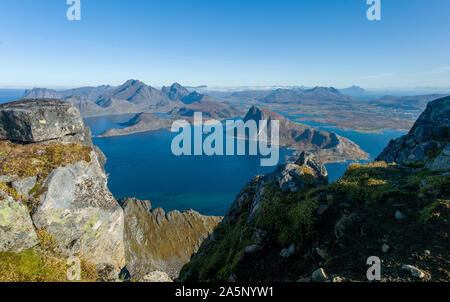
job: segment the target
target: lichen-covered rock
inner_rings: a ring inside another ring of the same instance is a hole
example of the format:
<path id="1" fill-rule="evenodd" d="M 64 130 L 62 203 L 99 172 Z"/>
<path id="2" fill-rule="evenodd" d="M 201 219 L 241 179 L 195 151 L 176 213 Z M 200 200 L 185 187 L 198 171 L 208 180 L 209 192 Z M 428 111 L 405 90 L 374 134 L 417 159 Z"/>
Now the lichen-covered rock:
<path id="1" fill-rule="evenodd" d="M 158 271 L 154 271 L 146 275 L 139 279 L 139 282 L 173 282 L 172 280 L 166 273 Z"/>
<path id="2" fill-rule="evenodd" d="M 450 167 L 450 143 L 448 143 L 443 149 L 438 156 L 437 156 L 429 162 L 427 163 L 426 168 L 436 171 L 441 170 L 448 170 Z"/>
<path id="3" fill-rule="evenodd" d="M 31 248 L 39 242 L 27 207 L 23 203 L 8 196 L 4 199 L 0 195 L 0 251 L 20 252 Z"/>
<path id="4" fill-rule="evenodd" d="M 318 178 L 317 183 L 328 183 L 328 173 L 325 166 L 322 162 L 318 161 L 314 154 L 313 154 L 309 152 L 302 152 L 299 157 L 295 164 L 303 167 L 307 167 L 311 169 L 312 169 L 314 176 Z"/>
<path id="5" fill-rule="evenodd" d="M 107 187 L 107 178 L 97 159 L 96 153 L 91 151 L 91 162 L 81 161 L 71 165 L 54 170 L 49 176 L 44 185 L 47 189 L 41 197 L 41 201 L 32 217 L 36 227 L 40 229 L 45 229 L 56 241 L 58 251 L 67 255 L 77 255 L 93 263 L 111 263 L 120 270 L 124 265 L 123 228 L 123 211 L 110 192 Z"/>
<path id="6" fill-rule="evenodd" d="M 121 201 L 124 207 L 125 219 L 124 239 L 125 243 L 126 266 L 130 273 L 132 278 L 138 279 L 152 271 L 161 271 L 166 273 L 173 279 L 177 278 L 182 266 L 190 260 L 191 255 L 197 251 L 201 244 L 213 231 L 216 225 L 221 221 L 221 217 L 208 216 L 204 216 L 192 210 L 186 211 L 182 213 L 178 211 L 174 211 L 166 213 L 160 208 L 151 211 L 151 205 L 149 201 L 142 201 L 135 199 L 127 199 Z"/>
<path id="7" fill-rule="evenodd" d="M 37 182 L 37 177 L 35 176 L 31 176 L 33 177 L 28 177 L 23 179 L 19 179 L 15 181 L 12 182 L 12 187 L 21 195 L 28 197 L 29 192 L 33 189 Z"/>
<path id="8" fill-rule="evenodd" d="M 0 105 L 0 139 L 26 143 L 41 142 L 55 139 L 83 132 L 85 128 L 80 114 L 77 109 L 70 104 L 54 99 L 24 99 L 15 102 L 7 103 Z"/>
<path id="9" fill-rule="evenodd" d="M 100 282 L 118 282 L 119 280 L 119 273 L 116 267 L 115 268 L 112 264 L 106 263 L 101 263 L 97 265 L 97 273 L 98 277 L 97 281 Z"/>
<path id="10" fill-rule="evenodd" d="M 284 192 L 295 192 L 304 188 L 309 185 L 316 184 L 328 184 L 328 176 L 327 171 L 324 165 L 316 160 L 313 153 L 303 152 L 295 163 L 287 163 L 278 166 L 275 171 L 269 174 L 265 177 L 264 182 L 274 183 Z"/>
<path id="11" fill-rule="evenodd" d="M 434 101 L 428 104 L 427 108 L 417 121 L 408 134 L 390 142 L 376 160 L 391 163 L 404 163 L 421 162 L 421 165 L 433 170 L 445 170 L 450 168 L 450 164 L 449 155 L 450 151 L 448 146 L 450 139 L 450 97 L 446 97 Z"/>
<path id="12" fill-rule="evenodd" d="M 313 154 L 303 151 L 298 160 L 294 163 L 285 163 L 278 166 L 273 172 L 263 176 L 255 177 L 246 187 L 254 188 L 256 194 L 254 195 L 251 203 L 250 214 L 247 221 L 252 221 L 259 210 L 262 198 L 265 194 L 265 184 L 272 184 L 278 188 L 283 192 L 296 192 L 305 188 L 328 183 L 328 176 L 327 171 L 324 165 L 315 159 Z M 248 197 L 248 191 L 244 188 L 243 192 L 239 194 L 235 202 L 232 206 L 229 212 L 229 218 L 233 217 L 233 213 L 238 212 L 242 204 Z"/>
<path id="13" fill-rule="evenodd" d="M 52 242 L 52 249 L 60 256 L 77 256 L 92 264 L 102 265 L 105 272 L 115 273 L 124 267 L 125 263 L 123 239 L 123 210 L 107 188 L 107 178 L 103 167 L 106 159 L 102 152 L 92 144 L 90 128 L 84 127 L 80 113 L 71 105 L 55 99 L 27 99 L 0 105 L 0 139 L 1 143 L 0 180 L 0 251 L 14 252 L 28 249 L 36 245 L 42 233 Z"/>

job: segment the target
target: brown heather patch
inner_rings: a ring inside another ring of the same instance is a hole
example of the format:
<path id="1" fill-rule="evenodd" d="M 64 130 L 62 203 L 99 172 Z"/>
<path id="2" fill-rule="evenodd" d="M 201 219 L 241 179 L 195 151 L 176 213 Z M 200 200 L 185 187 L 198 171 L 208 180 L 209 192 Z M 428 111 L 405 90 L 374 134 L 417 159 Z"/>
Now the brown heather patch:
<path id="1" fill-rule="evenodd" d="M 91 160 L 90 156 L 91 148 L 74 143 L 66 144 L 59 143 L 41 144 L 38 143 L 25 145 L 17 144 L 7 141 L 0 141 L 0 175 L 16 175 L 22 178 L 34 176 L 38 175 L 41 179 L 45 179 L 51 171 L 57 168 L 66 166 L 83 160 L 87 162 Z"/>

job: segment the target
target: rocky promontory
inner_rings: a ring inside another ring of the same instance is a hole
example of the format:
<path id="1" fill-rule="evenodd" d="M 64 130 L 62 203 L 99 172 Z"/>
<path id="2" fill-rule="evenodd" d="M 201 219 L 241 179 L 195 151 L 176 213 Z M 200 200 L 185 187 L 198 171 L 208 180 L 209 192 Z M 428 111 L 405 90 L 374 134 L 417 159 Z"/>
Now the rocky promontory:
<path id="1" fill-rule="evenodd" d="M 162 129 L 167 129 L 171 127 L 173 120 L 160 118 L 152 114 L 148 113 L 139 113 L 127 122 L 122 124 L 125 127 L 121 129 L 109 129 L 96 137 L 108 137 L 128 135 L 138 133 L 157 130 Z"/>
<path id="2" fill-rule="evenodd" d="M 174 211 L 166 214 L 162 209 L 151 210 L 150 202 L 129 199 L 117 202 L 107 187 L 107 177 L 103 167 L 106 159 L 102 152 L 92 144 L 90 129 L 84 126 L 80 113 L 71 104 L 55 99 L 26 99 L 0 105 L 0 280 L 19 281 L 66 281 L 66 260 L 73 255 L 82 262 L 82 280 L 95 281 L 117 281 L 120 272 L 127 268 L 133 281 L 154 282 L 166 282 L 176 278 L 181 268 L 220 222 L 221 218 L 204 216 L 192 210 L 183 212 Z M 24 267 L 22 262 L 31 263 L 36 262 L 43 266 L 38 273 L 28 266 Z M 147 114 L 140 114 L 134 120 L 138 124 L 147 118 Z"/>
<path id="3" fill-rule="evenodd" d="M 0 105 L 0 207 L 2 208 L 0 216 L 0 236 L 1 240 L 0 251 L 23 251 L 39 245 L 44 241 L 46 246 L 59 255 L 68 256 L 76 256 L 94 264 L 109 263 L 119 270 L 125 265 L 123 238 L 123 211 L 107 188 L 107 178 L 103 169 L 105 159 L 101 151 L 93 146 L 89 129 L 85 128 L 79 112 L 71 105 L 58 100 L 27 99 Z"/>
<path id="4" fill-rule="evenodd" d="M 415 166 L 426 167 L 433 170 L 448 170 L 450 167 L 450 97 L 445 97 L 429 103 L 424 113 L 421 115 L 408 134 L 390 142 L 389 144 L 376 160 L 394 163 L 410 164 Z"/>
<path id="5" fill-rule="evenodd" d="M 269 138 L 271 131 L 271 124 L 274 120 L 279 121 L 279 145 L 293 148 L 300 152 L 306 151 L 314 153 L 315 157 L 319 160 L 325 163 L 338 162 L 344 162 L 350 160 L 355 160 L 368 159 L 368 154 L 360 149 L 358 145 L 348 139 L 331 132 L 322 131 L 315 128 L 293 122 L 280 114 L 254 106 L 249 109 L 244 119 L 244 122 L 251 120 L 258 122 L 262 120 L 267 120 L 267 131 Z"/>

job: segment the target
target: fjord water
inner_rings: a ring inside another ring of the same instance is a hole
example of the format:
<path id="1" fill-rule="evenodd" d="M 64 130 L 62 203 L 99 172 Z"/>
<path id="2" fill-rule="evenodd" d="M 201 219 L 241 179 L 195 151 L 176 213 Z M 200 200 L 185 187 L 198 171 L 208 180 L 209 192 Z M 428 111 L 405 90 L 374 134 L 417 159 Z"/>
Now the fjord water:
<path id="1" fill-rule="evenodd" d="M 256 156 L 182 156 L 178 157 L 172 154 L 171 147 L 172 139 L 178 134 L 165 130 L 154 131 L 125 136 L 106 138 L 94 138 L 94 143 L 107 155 L 106 172 L 110 174 L 108 186 L 116 198 L 133 197 L 151 201 L 153 207 L 162 207 L 165 211 L 194 209 L 203 214 L 214 215 L 224 215 L 238 193 L 254 176 L 271 172 L 275 167 L 260 167 L 260 157 Z M 129 116 L 115 116 L 109 117 L 89 118 L 85 120 L 86 125 L 90 126 L 94 135 L 98 134 L 108 128 L 117 127 L 119 123 L 129 120 Z M 280 149 L 280 162 L 284 161 L 288 151 Z"/>
<path id="2" fill-rule="evenodd" d="M 165 211 L 193 209 L 205 215 L 224 215 L 241 189 L 255 176 L 273 171 L 276 167 L 260 167 L 260 156 L 174 156 L 171 151 L 171 141 L 176 134 L 164 130 L 108 138 L 94 138 L 94 143 L 104 152 L 108 159 L 106 166 L 106 171 L 109 175 L 109 187 L 116 198 L 133 197 L 151 201 L 154 207 L 162 207 Z M 373 160 L 391 140 L 405 133 L 398 131 L 387 131 L 380 134 L 369 134 L 324 127 L 324 130 L 333 131 L 358 143 L 363 150 L 370 153 Z M 107 129 L 120 127 L 120 123 L 129 120 L 130 115 L 90 118 L 85 120 L 87 126 L 91 127 L 94 136 Z M 327 164 L 330 181 L 334 181 L 344 173 L 349 163 Z M 280 153 L 280 162 L 284 161 L 289 152 L 281 148 Z"/>

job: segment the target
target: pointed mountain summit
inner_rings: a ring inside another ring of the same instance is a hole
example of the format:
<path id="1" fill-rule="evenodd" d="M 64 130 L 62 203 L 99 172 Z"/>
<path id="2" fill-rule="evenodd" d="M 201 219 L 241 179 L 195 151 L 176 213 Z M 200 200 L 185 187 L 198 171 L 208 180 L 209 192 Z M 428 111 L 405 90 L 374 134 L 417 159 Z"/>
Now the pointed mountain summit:
<path id="1" fill-rule="evenodd" d="M 167 86 L 162 87 L 162 92 L 166 94 L 167 94 L 168 98 L 173 101 L 181 100 L 181 99 L 186 96 L 191 92 L 184 87 L 178 83 L 175 83 L 170 86 L 171 87 L 165 87 Z"/>
<path id="2" fill-rule="evenodd" d="M 103 107 L 112 103 L 112 100 L 123 100 L 139 105 L 146 105 L 150 106 L 162 103 L 168 104 L 168 100 L 164 98 L 163 93 L 160 91 L 140 81 L 136 80 L 128 80 L 123 84 L 115 89 L 110 93 L 101 98 L 97 103 L 99 105 Z"/>
<path id="3" fill-rule="evenodd" d="M 351 141 L 332 132 L 321 131 L 315 128 L 293 122 L 287 118 L 277 113 L 254 106 L 250 108 L 243 122 L 251 120 L 258 122 L 261 120 L 268 120 L 268 126 L 267 132 L 270 133 L 272 121 L 276 120 L 279 121 L 280 130 L 279 137 L 279 142 L 281 146 L 291 147 L 299 151 L 308 151 L 313 152 L 318 159 L 324 163 L 333 162 L 340 162 L 352 159 L 368 159 L 368 154 L 360 149 L 358 145 Z"/>

